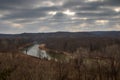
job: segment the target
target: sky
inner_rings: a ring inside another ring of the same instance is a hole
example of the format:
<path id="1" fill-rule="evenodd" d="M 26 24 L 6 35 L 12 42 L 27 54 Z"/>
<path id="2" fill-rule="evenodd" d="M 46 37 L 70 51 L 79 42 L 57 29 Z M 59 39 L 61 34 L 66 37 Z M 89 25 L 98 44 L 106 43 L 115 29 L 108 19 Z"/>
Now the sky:
<path id="1" fill-rule="evenodd" d="M 119 31 L 120 29 L 120 0 L 0 0 L 0 33 L 13 34 L 22 33 L 26 32 L 25 33 L 52 32 L 63 31 L 75 32 L 94 31 Z"/>

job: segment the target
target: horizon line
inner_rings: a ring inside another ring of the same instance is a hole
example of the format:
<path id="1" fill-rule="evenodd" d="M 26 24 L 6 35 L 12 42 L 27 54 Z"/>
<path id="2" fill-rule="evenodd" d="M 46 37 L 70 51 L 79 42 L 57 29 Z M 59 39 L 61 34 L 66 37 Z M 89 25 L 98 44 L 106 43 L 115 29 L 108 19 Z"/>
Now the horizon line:
<path id="1" fill-rule="evenodd" d="M 85 33 L 89 32 L 87 33 L 98 32 L 120 32 L 118 29 L 118 31 L 116 30 L 104 30 L 106 31 L 102 30 L 104 31 L 100 30 L 102 31 L 79 31 L 75 32 L 69 31 L 60 31 L 48 32 L 29 32 L 17 33 L 0 33 L 0 34 L 11 35 L 24 34 L 40 34 L 38 33 L 42 34 L 45 33 L 43 34 L 52 33 L 66 33 L 64 32 L 69 33 Z"/>

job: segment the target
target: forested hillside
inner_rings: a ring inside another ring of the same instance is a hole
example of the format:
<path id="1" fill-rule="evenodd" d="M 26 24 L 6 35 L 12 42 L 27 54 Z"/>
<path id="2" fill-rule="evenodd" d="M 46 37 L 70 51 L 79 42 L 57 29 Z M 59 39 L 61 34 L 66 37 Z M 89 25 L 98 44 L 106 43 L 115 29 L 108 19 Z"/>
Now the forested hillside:
<path id="1" fill-rule="evenodd" d="M 84 35 L 88 34 L 86 35 L 88 36 L 83 36 L 83 33 L 56 33 L 46 34 L 48 33 L 42 35 L 42 34 L 27 34 L 11 35 L 4 36 L 0 38 L 0 80 L 120 80 L 120 43 L 119 32 L 115 32 L 114 34 L 109 35 L 109 33 L 114 33 L 112 32 L 101 32 L 96 34 L 96 32 L 93 33 L 84 33 Z M 67 57 L 71 56 L 70 57 L 69 61 L 65 61 L 53 60 L 43 59 L 27 55 L 28 54 L 23 54 L 22 49 L 31 46 L 36 43 L 39 44 L 45 44 L 45 48 L 51 50 L 51 54 L 62 54 L 66 53 Z M 105 34 L 107 35 L 102 35 Z"/>

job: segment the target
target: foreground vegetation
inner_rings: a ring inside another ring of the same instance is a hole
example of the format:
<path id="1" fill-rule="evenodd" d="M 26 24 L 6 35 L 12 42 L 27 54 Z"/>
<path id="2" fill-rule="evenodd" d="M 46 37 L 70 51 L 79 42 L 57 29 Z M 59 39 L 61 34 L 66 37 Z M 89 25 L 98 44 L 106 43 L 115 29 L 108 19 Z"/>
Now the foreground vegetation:
<path id="1" fill-rule="evenodd" d="M 16 39 L 11 40 L 7 39 L 4 39 L 0 41 L 0 80 L 120 80 L 120 42 L 119 38 L 77 38 L 61 39 L 56 38 L 52 39 L 49 39 L 44 42 L 45 43 L 47 44 L 47 47 L 53 50 L 62 51 L 69 53 L 72 55 L 72 58 L 67 62 L 56 61 L 52 60 L 40 59 L 26 55 L 21 53 L 19 49 L 20 47 L 24 47 L 26 45 L 31 44 L 32 41 L 25 39 L 16 40 Z M 52 43 L 52 44 L 49 43 L 53 42 Z"/>

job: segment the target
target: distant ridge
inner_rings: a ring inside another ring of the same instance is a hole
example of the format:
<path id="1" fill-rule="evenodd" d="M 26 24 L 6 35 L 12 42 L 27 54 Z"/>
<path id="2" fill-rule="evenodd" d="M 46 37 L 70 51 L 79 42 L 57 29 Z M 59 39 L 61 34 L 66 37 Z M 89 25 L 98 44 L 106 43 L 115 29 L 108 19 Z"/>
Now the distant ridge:
<path id="1" fill-rule="evenodd" d="M 28 33 L 14 34 L 0 34 L 0 38 L 10 38 L 23 37 L 23 38 L 30 37 L 28 38 L 37 37 L 43 38 L 58 37 L 74 37 L 72 38 L 77 37 L 120 37 L 120 31 L 95 31 L 91 32 L 56 32 L 42 33 Z"/>

